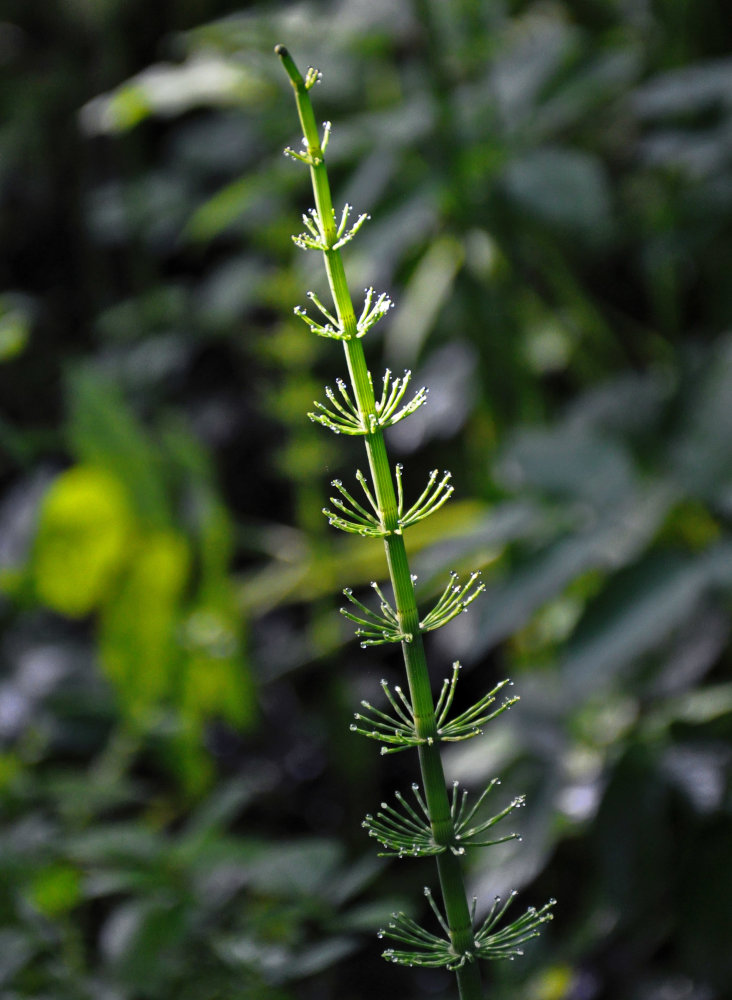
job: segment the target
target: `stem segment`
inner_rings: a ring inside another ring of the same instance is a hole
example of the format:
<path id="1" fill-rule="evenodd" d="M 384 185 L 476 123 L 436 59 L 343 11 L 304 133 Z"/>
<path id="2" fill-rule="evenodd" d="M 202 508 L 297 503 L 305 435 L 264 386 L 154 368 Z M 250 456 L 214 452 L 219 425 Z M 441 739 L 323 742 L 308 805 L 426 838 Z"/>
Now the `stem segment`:
<path id="1" fill-rule="evenodd" d="M 315 80 L 314 76 L 303 77 L 285 47 L 279 44 L 275 50 L 281 60 L 293 87 L 307 152 L 292 154 L 308 163 L 310 170 L 326 270 L 336 312 L 354 397 L 364 426 L 372 428 L 364 437 L 373 488 L 382 526 L 389 532 L 384 539 L 388 568 L 395 599 L 395 607 L 402 633 L 412 638 L 401 642 L 417 736 L 431 740 L 418 746 L 422 781 L 435 843 L 447 845 L 453 842 L 455 833 L 445 782 L 436 729 L 435 711 L 419 622 L 419 615 L 403 536 L 398 524 L 397 501 L 383 433 L 376 420 L 375 400 L 361 341 L 357 338 L 356 319 L 340 251 L 330 188 L 320 137 L 308 91 Z M 449 849 L 436 856 L 445 915 L 455 955 L 475 955 L 475 939 L 460 861 Z M 470 960 L 456 971 L 461 1000 L 480 1000 L 482 994 L 480 972 L 476 961 Z"/>

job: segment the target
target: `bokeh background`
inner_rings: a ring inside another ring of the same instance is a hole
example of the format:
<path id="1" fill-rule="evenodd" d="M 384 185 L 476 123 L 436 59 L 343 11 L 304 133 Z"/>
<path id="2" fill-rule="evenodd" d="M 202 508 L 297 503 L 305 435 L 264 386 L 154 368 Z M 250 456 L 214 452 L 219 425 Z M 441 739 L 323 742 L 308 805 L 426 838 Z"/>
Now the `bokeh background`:
<path id="1" fill-rule="evenodd" d="M 400 671 L 394 651 L 359 650 L 337 610 L 339 589 L 385 576 L 380 545 L 334 533 L 320 513 L 334 475 L 348 482 L 363 459 L 358 441 L 330 435 L 303 416 L 344 368 L 338 346 L 313 338 L 291 313 L 309 287 L 324 291 L 319 262 L 290 243 L 310 200 L 307 172 L 280 154 L 299 139 L 292 94 L 271 48 L 280 41 L 325 75 L 314 93 L 318 117 L 335 121 L 329 155 L 336 198 L 374 216 L 345 254 L 353 286 L 389 291 L 398 307 L 366 343 L 373 371 L 413 369 L 430 402 L 388 438 L 414 492 L 432 467 L 452 469 L 456 499 L 408 534 L 422 597 L 431 598 L 449 569 L 482 568 L 488 593 L 429 643 L 436 685 L 460 657 L 463 706 L 509 675 L 522 701 L 478 738 L 446 752 L 446 773 L 477 789 L 500 774 L 495 806 L 527 793 L 515 823 L 524 840 L 469 854 L 468 877 L 484 909 L 495 894 L 519 888 L 524 906 L 557 896 L 556 918 L 522 960 L 487 968 L 492 1000 L 728 1000 L 732 995 L 732 687 L 729 650 L 732 579 L 732 20 L 725 0 L 382 0 L 249 4 L 218 0 L 5 0 L 0 21 L 0 812 L 0 997 L 4 1000 L 347 1000 L 452 996 L 451 976 L 386 966 L 374 933 L 395 907 L 420 917 L 430 862 L 380 861 L 359 823 L 392 790 L 409 788 L 416 763 L 409 754 L 388 756 L 348 730 L 354 709 Z"/>

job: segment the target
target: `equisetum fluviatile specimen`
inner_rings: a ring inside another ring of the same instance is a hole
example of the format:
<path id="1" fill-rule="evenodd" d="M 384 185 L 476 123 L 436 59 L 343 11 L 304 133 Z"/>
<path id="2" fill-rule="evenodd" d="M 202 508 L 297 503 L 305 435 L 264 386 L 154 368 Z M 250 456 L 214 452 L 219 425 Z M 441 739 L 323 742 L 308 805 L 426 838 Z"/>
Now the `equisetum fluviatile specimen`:
<path id="1" fill-rule="evenodd" d="M 497 699 L 508 682 L 504 681 L 465 711 L 453 710 L 460 667 L 456 662 L 435 703 L 430 686 L 422 635 L 444 625 L 468 608 L 484 588 L 476 572 L 463 581 L 452 573 L 435 605 L 427 612 L 419 612 L 405 545 L 404 530 L 432 514 L 448 500 L 452 492 L 449 473 L 434 472 L 411 506 L 405 496 L 402 465 L 390 466 L 383 431 L 414 413 L 428 398 L 424 387 L 409 395 L 410 371 L 396 378 L 388 369 L 375 386 L 365 361 L 362 339 L 393 305 L 387 295 L 367 288 L 363 305 L 357 316 L 346 278 L 341 250 L 370 218 L 365 213 L 354 217 L 350 204 L 335 212 L 324 157 L 331 131 L 330 122 L 317 126 L 309 92 L 321 75 L 311 67 L 303 77 L 284 45 L 275 48 L 292 85 L 303 135 L 302 146 L 284 153 L 309 168 L 316 207 L 303 216 L 304 231 L 292 238 L 299 248 L 322 253 L 333 305 L 328 308 L 314 292 L 308 292 L 314 316 L 298 306 L 295 311 L 314 334 L 342 342 L 349 379 L 324 390 L 327 402 L 317 402 L 309 417 L 334 433 L 363 437 L 368 464 L 368 476 L 358 469 L 352 488 L 335 479 L 331 507 L 323 509 L 331 525 L 343 531 L 383 540 L 393 597 L 392 601 L 375 581 L 376 609 L 346 590 L 343 615 L 356 624 L 362 647 L 393 642 L 401 644 L 407 681 L 406 690 L 383 683 L 384 708 L 364 702 L 351 729 L 381 744 L 381 753 L 417 750 L 421 779 L 406 796 L 396 792 L 393 805 L 383 801 L 379 811 L 363 820 L 365 829 L 383 846 L 386 857 L 435 858 L 441 901 L 426 887 L 424 891 L 435 918 L 434 933 L 399 912 L 378 935 L 396 943 L 384 950 L 383 957 L 398 964 L 448 968 L 455 972 L 461 1000 L 476 1000 L 483 996 L 478 959 L 513 958 L 551 916 L 552 900 L 538 910 L 532 907 L 510 924 L 503 919 L 516 893 L 494 900 L 486 917 L 476 923 L 477 900 L 467 898 L 461 860 L 467 847 L 503 843 L 517 834 L 494 835 L 493 827 L 524 803 L 520 796 L 491 818 L 481 819 L 484 802 L 498 782 L 495 778 L 471 804 L 468 792 L 457 784 L 447 791 L 440 752 L 442 743 L 469 739 L 481 733 L 483 726 L 512 705 L 517 698 Z"/>

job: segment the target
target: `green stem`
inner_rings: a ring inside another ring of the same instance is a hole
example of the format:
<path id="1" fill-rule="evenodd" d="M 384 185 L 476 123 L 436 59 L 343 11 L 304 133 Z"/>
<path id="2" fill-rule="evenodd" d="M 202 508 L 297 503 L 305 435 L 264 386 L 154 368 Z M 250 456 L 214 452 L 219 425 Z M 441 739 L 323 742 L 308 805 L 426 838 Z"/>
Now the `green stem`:
<path id="1" fill-rule="evenodd" d="M 397 531 L 397 501 L 382 429 L 376 427 L 364 438 L 375 496 L 384 528 L 391 533 L 384 538 L 388 567 L 401 631 L 412 639 L 401 643 L 417 734 L 421 738 L 432 737 L 433 742 L 421 744 L 418 749 L 422 781 L 435 843 L 447 845 L 453 841 L 454 829 L 436 733 L 435 711 L 422 637 L 419 626 L 419 615 L 403 535 Z M 332 246 L 337 241 L 331 193 L 318 130 L 306 83 L 284 45 L 275 47 L 292 84 L 305 140 L 317 210 L 325 236 L 325 266 L 341 330 L 348 369 L 355 398 L 365 427 L 369 426 L 368 416 L 375 414 L 375 401 L 361 341 L 356 338 L 356 319 L 340 251 Z M 475 943 L 461 864 L 452 851 L 446 850 L 436 857 L 446 919 L 453 947 L 457 954 L 473 953 Z M 480 1000 L 482 994 L 480 972 L 474 960 L 456 971 L 460 1000 Z"/>

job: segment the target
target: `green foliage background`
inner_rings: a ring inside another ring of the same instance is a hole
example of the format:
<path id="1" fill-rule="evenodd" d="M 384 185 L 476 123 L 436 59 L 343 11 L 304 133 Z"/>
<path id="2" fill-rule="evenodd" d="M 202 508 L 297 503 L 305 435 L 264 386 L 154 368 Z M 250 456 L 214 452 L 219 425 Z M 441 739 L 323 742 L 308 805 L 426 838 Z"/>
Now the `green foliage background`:
<path id="1" fill-rule="evenodd" d="M 335 123 L 329 153 L 337 197 L 374 216 L 346 254 L 353 283 L 390 291 L 398 308 L 369 346 L 373 370 L 411 368 L 431 388 L 429 405 L 390 434 L 413 485 L 434 465 L 452 469 L 457 498 L 408 536 L 425 597 L 448 569 L 482 565 L 488 593 L 430 645 L 436 683 L 461 658 L 466 699 L 510 674 L 522 701 L 481 738 L 447 753 L 447 772 L 477 785 L 501 774 L 506 799 L 525 791 L 521 841 L 470 855 L 469 876 L 482 901 L 516 887 L 527 904 L 558 897 L 556 920 L 522 961 L 490 968 L 494 1000 L 728 1000 L 732 995 L 732 843 L 730 627 L 732 580 L 732 226 L 732 24 L 724 0 L 339 1 L 255 6 L 204 0 L 156 5 L 135 0 L 7 2 L 0 21 L 0 594 L 0 997 L 4 1000 L 275 1000 L 450 995 L 450 976 L 407 974 L 381 962 L 373 932 L 393 909 L 417 907 L 425 874 L 419 863 L 380 864 L 359 825 L 363 814 L 414 778 L 407 760 L 380 757 L 348 730 L 352 711 L 400 666 L 383 651 L 356 652 L 336 610 L 338 589 L 384 576 L 380 546 L 330 533 L 320 512 L 334 474 L 348 481 L 359 457 L 303 417 L 341 360 L 291 316 L 319 275 L 289 241 L 309 197 L 302 173 L 280 155 L 297 134 L 289 92 L 271 48 L 279 40 L 324 72 L 317 112 Z"/>

